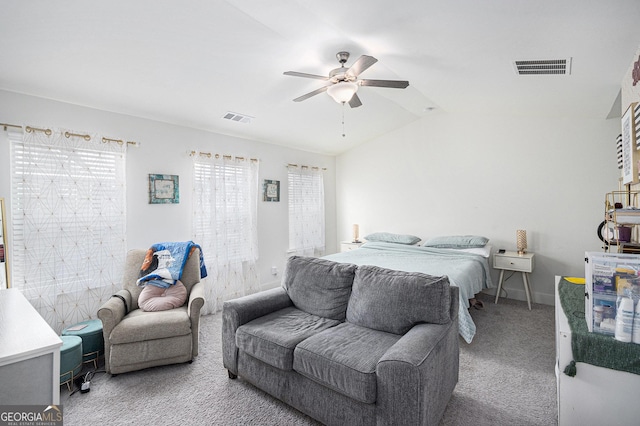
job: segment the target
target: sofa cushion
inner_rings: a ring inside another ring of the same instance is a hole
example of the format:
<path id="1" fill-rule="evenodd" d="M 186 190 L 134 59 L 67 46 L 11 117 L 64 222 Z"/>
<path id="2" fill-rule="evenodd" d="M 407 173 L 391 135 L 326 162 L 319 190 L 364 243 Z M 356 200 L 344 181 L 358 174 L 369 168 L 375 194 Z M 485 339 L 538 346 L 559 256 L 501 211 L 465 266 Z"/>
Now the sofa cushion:
<path id="1" fill-rule="evenodd" d="M 444 324 L 450 322 L 450 285 L 447 276 L 438 277 L 416 272 L 408 272 L 392 270 L 373 266 L 359 266 L 356 272 L 352 291 L 348 306 L 346 318 L 351 323 L 378 330 L 398 334 L 404 334 L 417 323 L 427 323 Z"/>
<path id="2" fill-rule="evenodd" d="M 131 312 L 122 319 L 122 321 L 115 326 L 110 335 L 109 340 L 111 344 L 119 344 L 166 338 L 191 334 L 191 322 L 185 305 L 181 307 L 162 311 L 148 312 L 138 309 Z"/>
<path id="3" fill-rule="evenodd" d="M 308 257 L 292 256 L 287 263 L 282 284 L 293 303 L 295 307 L 305 312 L 327 318 L 344 321 L 353 282 L 356 266 L 352 264 L 339 263 L 322 259 Z"/>
<path id="4" fill-rule="evenodd" d="M 372 403 L 376 402 L 377 386 L 376 368 L 379 360 L 391 346 L 399 340 L 401 336 L 367 328 L 348 323 L 343 323 L 337 326 L 312 336 L 298 344 L 294 352 L 293 369 L 299 373 L 334 390 L 358 401 L 366 403 Z"/>
<path id="5" fill-rule="evenodd" d="M 294 349 L 298 343 L 311 336 L 336 325 L 340 322 L 310 314 L 293 307 L 287 307 L 249 322 L 239 327 L 236 333 L 236 344 L 239 349 L 256 358 L 275 367 L 285 370 L 292 370 Z"/>

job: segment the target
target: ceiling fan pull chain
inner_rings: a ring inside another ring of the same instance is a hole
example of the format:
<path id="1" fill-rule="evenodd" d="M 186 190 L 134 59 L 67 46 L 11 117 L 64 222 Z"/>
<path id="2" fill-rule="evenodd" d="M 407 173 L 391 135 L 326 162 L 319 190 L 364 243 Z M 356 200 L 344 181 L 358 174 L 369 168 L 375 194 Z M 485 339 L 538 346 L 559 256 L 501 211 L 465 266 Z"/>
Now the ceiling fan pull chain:
<path id="1" fill-rule="evenodd" d="M 344 116 L 345 104 L 343 101 L 342 106 L 342 136 L 345 137 L 345 127 Z"/>

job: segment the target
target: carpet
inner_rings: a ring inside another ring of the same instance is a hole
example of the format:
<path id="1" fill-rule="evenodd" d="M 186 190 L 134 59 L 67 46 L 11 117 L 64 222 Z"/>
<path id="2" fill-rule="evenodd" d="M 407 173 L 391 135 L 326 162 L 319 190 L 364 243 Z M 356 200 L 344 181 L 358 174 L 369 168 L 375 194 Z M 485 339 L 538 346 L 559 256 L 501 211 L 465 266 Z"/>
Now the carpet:
<path id="1" fill-rule="evenodd" d="M 201 317 L 200 353 L 193 363 L 160 367 L 112 376 L 100 372 L 93 376 L 89 393 L 71 393 L 61 386 L 61 401 L 65 426 L 94 424 L 124 425 L 131 424 L 180 425 L 313 425 L 320 424 L 240 379 L 230 380 L 221 362 L 221 313 Z M 477 327 L 477 333 L 471 345 L 460 339 L 460 371 L 459 380 L 440 425 L 557 425 L 555 368 L 554 307 L 534 304 L 530 312 L 525 302 L 501 298 L 496 306 L 489 295 L 479 295 L 485 306 L 483 310 L 470 309 Z"/>

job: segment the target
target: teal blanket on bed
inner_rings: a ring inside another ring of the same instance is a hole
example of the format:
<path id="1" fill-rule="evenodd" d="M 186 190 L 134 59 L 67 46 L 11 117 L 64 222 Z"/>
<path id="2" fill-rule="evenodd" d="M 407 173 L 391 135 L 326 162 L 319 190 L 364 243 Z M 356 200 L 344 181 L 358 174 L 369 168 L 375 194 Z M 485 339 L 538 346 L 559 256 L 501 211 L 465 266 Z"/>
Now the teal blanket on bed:
<path id="1" fill-rule="evenodd" d="M 589 332 L 585 318 L 585 286 L 571 283 L 563 278 L 559 283 L 558 290 L 560 303 L 569 323 L 572 335 L 572 350 L 574 361 L 587 363 L 606 368 L 640 374 L 640 345 L 632 343 L 626 343 L 615 340 L 613 336 Z M 564 372 L 570 375 L 575 375 L 577 371 L 569 369 Z"/>
<path id="2" fill-rule="evenodd" d="M 460 334 L 467 343 L 471 342 L 475 334 L 476 327 L 468 311 L 470 298 L 484 289 L 493 287 L 488 260 L 480 255 L 472 254 L 455 250 L 413 246 L 406 246 L 390 243 L 372 242 L 363 245 L 356 250 L 324 256 L 325 259 L 343 263 L 352 263 L 358 265 L 373 265 L 390 269 L 412 272 L 422 272 L 430 275 L 441 276 L 446 275 L 452 285 L 459 287 L 460 291 L 459 324 Z"/>

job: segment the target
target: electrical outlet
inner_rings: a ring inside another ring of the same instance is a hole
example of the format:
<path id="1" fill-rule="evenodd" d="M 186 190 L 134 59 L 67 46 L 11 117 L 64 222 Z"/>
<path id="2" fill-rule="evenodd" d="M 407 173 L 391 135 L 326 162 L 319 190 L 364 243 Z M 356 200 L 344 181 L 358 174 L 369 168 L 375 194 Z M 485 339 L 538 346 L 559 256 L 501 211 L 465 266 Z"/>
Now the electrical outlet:
<path id="1" fill-rule="evenodd" d="M 272 266 L 271 270 L 271 274 L 275 276 L 278 274 L 278 270 L 276 266 Z"/>

